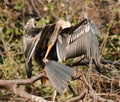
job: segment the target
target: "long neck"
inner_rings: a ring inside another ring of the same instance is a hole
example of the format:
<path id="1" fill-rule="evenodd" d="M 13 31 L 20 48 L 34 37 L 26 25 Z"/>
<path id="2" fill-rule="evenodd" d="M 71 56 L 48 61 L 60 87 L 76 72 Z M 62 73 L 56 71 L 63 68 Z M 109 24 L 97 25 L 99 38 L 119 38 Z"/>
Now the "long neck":
<path id="1" fill-rule="evenodd" d="M 52 44 L 53 46 L 58 36 L 59 32 L 61 26 L 58 24 L 59 25 L 56 24 L 54 31 L 48 43 L 48 45 L 51 45 Z"/>

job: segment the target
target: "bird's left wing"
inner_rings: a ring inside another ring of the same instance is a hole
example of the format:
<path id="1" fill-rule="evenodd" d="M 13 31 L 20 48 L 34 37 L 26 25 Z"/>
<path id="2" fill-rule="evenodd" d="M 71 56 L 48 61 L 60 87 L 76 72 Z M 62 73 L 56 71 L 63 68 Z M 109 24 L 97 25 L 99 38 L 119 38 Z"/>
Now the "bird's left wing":
<path id="1" fill-rule="evenodd" d="M 90 53 L 90 50 L 89 49 L 91 49 L 89 45 L 89 42 L 87 40 L 87 39 L 89 40 L 91 44 L 93 44 L 98 47 L 98 44 L 97 45 L 94 43 L 98 43 L 98 42 L 97 38 L 100 34 L 99 30 L 98 29 L 93 21 L 89 19 L 86 19 L 84 20 L 78 24 L 74 26 L 69 28 L 63 29 L 59 35 L 56 46 L 57 50 L 57 52 L 58 60 L 61 61 L 65 60 L 68 57 L 78 57 L 76 56 L 82 54 L 86 50 Z M 88 47 L 88 49 L 88 51 L 87 48 L 84 47 Z M 96 41 L 94 42 L 93 40 L 94 40 Z M 96 38 L 94 39 L 92 38 Z M 88 43 L 87 45 L 87 41 Z M 85 46 L 86 45 L 88 46 Z"/>

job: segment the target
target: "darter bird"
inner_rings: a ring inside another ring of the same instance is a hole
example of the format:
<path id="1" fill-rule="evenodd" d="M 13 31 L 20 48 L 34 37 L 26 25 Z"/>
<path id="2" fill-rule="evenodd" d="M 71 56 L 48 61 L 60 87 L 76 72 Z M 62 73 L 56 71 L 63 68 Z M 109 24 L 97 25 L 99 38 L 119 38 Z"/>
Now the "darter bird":
<path id="1" fill-rule="evenodd" d="M 62 20 L 58 20 L 55 24 L 51 24 L 46 26 L 42 28 L 36 26 L 35 21 L 35 19 L 31 18 L 27 23 L 24 28 L 24 35 L 23 40 L 25 48 L 25 52 L 26 70 L 28 78 L 30 78 L 32 73 L 32 56 L 34 53 L 35 60 L 41 68 L 45 68 L 46 73 L 49 80 L 50 80 L 51 84 L 56 90 L 60 92 L 64 89 L 67 88 L 71 79 L 71 76 L 75 74 L 76 73 L 74 69 L 64 64 L 62 64 L 62 61 L 65 61 L 66 59 L 73 58 L 83 55 L 85 55 L 87 59 L 92 59 L 95 65 L 98 72 L 100 72 L 99 63 L 100 63 L 99 58 L 99 48 L 98 37 L 100 34 L 100 33 L 93 21 L 89 19 L 85 19 L 81 22 L 78 24 L 74 26 L 71 26 L 69 22 Z"/>
<path id="2" fill-rule="evenodd" d="M 58 21 L 58 23 L 46 26 L 43 28 L 42 29 L 36 26 L 35 21 L 35 19 L 30 19 L 27 23 L 24 28 L 24 35 L 23 40 L 25 51 L 23 52 L 25 52 L 26 70 L 28 78 L 30 78 L 32 73 L 32 56 L 34 53 L 35 61 L 41 66 L 39 67 L 45 68 L 45 70 L 52 85 L 57 91 L 60 91 L 67 87 L 71 78 L 72 75 L 75 74 L 75 70 L 70 67 L 69 67 L 58 62 L 56 62 L 57 60 L 56 45 L 55 45 L 57 38 L 57 36 L 53 34 L 54 30 L 58 29 L 62 26 L 58 27 L 59 23 L 61 24 L 61 21 Z M 66 27 L 70 27 L 70 24 L 67 22 L 63 22 L 62 25 L 63 30 Z M 54 40 L 53 38 L 54 36 Z"/>

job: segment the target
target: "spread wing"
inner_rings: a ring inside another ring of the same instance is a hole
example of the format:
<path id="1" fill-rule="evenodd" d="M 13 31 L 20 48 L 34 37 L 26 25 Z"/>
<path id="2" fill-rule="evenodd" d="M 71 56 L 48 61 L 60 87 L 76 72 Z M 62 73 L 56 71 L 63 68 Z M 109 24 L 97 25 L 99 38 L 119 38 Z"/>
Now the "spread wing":
<path id="1" fill-rule="evenodd" d="M 42 31 L 39 31 L 39 33 L 37 33 L 34 37 L 30 36 L 26 36 L 26 34 L 23 38 L 24 47 L 25 57 L 27 59 L 28 63 L 31 58 L 36 47 L 38 42 L 40 39 Z M 31 33 L 36 33 L 34 31 Z M 37 28 L 36 30 L 38 30 Z"/>
<path id="2" fill-rule="evenodd" d="M 41 32 L 41 28 L 35 27 L 33 23 L 35 22 L 30 22 L 31 19 L 30 19 L 27 24 L 26 24 L 24 28 L 25 28 L 24 31 L 23 42 L 24 46 L 24 50 L 26 65 L 26 69 L 27 75 L 30 79 L 31 75 L 32 71 L 31 70 L 32 64 L 31 60 L 32 62 L 32 56 L 36 47 L 39 40 L 40 40 L 42 30 Z M 32 25 L 34 26 L 31 26 Z"/>
<path id="3" fill-rule="evenodd" d="M 99 49 L 98 36 L 100 36 L 100 33 L 95 24 L 92 20 L 86 19 L 84 20 L 78 24 L 70 28 L 63 29 L 63 31 L 61 31 L 61 33 L 58 38 L 56 46 L 57 54 L 59 62 L 60 61 L 62 61 L 69 58 L 73 58 L 84 54 L 85 55 L 89 58 L 92 58 L 95 62 L 97 66 L 99 63 Z"/>

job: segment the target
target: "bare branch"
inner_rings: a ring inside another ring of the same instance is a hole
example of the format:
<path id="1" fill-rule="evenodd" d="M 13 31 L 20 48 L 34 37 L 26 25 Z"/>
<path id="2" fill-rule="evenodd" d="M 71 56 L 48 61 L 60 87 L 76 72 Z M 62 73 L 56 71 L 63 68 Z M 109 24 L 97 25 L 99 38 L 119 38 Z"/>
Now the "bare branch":
<path id="1" fill-rule="evenodd" d="M 29 79 L 24 79 L 10 80 L 0 80 L 0 86 L 8 85 L 13 84 L 20 85 L 24 85 L 33 83 L 38 80 L 42 77 L 45 76 L 45 73 L 42 73 L 38 75 Z"/>
<path id="2" fill-rule="evenodd" d="M 19 88 L 19 85 L 24 85 L 33 83 L 38 80 L 42 77 L 45 76 L 45 73 L 41 73 L 41 74 L 30 79 L 24 79 L 10 80 L 0 80 L 0 86 L 5 87 L 3 88 L 7 88 L 11 91 L 20 96 L 33 101 L 34 102 L 50 102 L 52 101 L 48 101 L 43 98 L 39 96 L 32 95 L 28 93 L 23 89 Z"/>
<path id="3" fill-rule="evenodd" d="M 99 102 L 97 101 L 102 102 L 112 102 L 112 100 L 106 99 L 97 95 L 96 94 L 96 93 L 93 89 L 92 87 L 87 81 L 84 75 L 83 77 L 84 81 L 88 88 L 89 92 L 90 95 L 95 102 Z"/>

